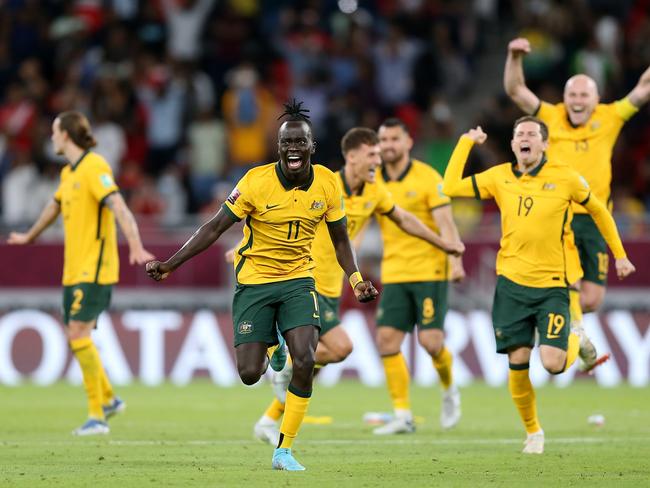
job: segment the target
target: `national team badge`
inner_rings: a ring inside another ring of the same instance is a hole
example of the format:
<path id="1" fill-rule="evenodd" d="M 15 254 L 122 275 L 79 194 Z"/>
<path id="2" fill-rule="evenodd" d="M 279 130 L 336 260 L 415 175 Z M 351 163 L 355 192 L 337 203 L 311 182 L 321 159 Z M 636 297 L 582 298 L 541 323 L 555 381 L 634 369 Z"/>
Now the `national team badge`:
<path id="1" fill-rule="evenodd" d="M 238 333 L 241 334 L 249 334 L 253 332 L 253 326 L 252 322 L 248 321 L 244 321 L 239 324 L 238 329 Z"/>
<path id="2" fill-rule="evenodd" d="M 544 183 L 543 188 L 541 189 L 545 190 L 550 191 L 557 189 L 556 188 L 555 184 L 546 182 L 548 183 Z"/>
<path id="3" fill-rule="evenodd" d="M 323 209 L 325 205 L 323 201 L 313 201 L 311 205 L 310 210 L 319 210 Z"/>
<path id="4" fill-rule="evenodd" d="M 406 197 L 409 198 L 415 198 L 417 196 L 417 192 L 415 191 L 409 191 L 406 193 Z"/>

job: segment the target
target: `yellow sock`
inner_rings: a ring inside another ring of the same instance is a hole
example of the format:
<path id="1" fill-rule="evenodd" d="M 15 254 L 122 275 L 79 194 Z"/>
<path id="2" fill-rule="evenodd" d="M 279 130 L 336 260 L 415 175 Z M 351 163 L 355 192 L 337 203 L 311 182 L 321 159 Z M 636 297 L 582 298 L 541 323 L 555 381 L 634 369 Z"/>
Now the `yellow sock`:
<path id="1" fill-rule="evenodd" d="M 100 360 L 100 376 L 101 386 L 103 401 L 103 405 L 108 405 L 113 401 L 114 397 L 114 393 L 110 381 Z"/>
<path id="2" fill-rule="evenodd" d="M 273 400 L 266 410 L 264 415 L 268 417 L 277 422 L 285 411 L 285 404 L 281 403 L 276 397 Z"/>
<path id="3" fill-rule="evenodd" d="M 396 354 L 382 357 L 389 392 L 393 405 L 394 409 L 405 410 L 410 410 L 409 381 L 410 383 L 409 372 L 404 357 L 401 352 Z"/>
<path id="4" fill-rule="evenodd" d="M 529 377 L 529 364 L 521 365 L 510 364 L 508 385 L 511 396 L 518 410 L 525 427 L 528 434 L 535 433 L 541 429 L 537 415 L 535 393 Z"/>
<path id="5" fill-rule="evenodd" d="M 582 311 L 580 303 L 580 292 L 577 290 L 569 288 L 570 308 L 570 312 L 571 324 L 576 323 L 581 324 L 583 319 Z"/>
<path id="6" fill-rule="evenodd" d="M 580 339 L 577 334 L 573 333 L 569 333 L 568 343 L 567 354 L 565 366 L 563 371 L 568 370 L 573 364 L 579 355 L 579 351 Z"/>
<path id="7" fill-rule="evenodd" d="M 83 380 L 88 399 L 89 417 L 104 420 L 104 415 L 102 407 L 103 401 L 101 376 L 100 369 L 102 369 L 101 362 L 98 352 L 90 336 L 70 341 L 71 348 L 80 365 L 83 375 Z"/>
<path id="8" fill-rule="evenodd" d="M 304 392 L 295 388 L 290 384 L 287 392 L 284 415 L 280 429 L 280 441 L 277 448 L 291 448 L 295 438 L 306 414 L 310 400 L 311 392 Z"/>
<path id="9" fill-rule="evenodd" d="M 446 390 L 451 386 L 453 378 L 452 377 L 452 369 L 453 357 L 451 353 L 443 346 L 438 355 L 432 358 L 433 360 L 433 364 L 438 373 L 443 389 Z"/>

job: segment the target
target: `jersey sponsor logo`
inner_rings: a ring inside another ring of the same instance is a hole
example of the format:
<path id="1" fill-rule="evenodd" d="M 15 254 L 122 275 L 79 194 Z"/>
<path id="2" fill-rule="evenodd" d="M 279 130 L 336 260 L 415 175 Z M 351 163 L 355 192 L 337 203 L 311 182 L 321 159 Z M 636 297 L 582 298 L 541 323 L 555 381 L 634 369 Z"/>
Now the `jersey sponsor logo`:
<path id="1" fill-rule="evenodd" d="M 545 182 L 542 188 L 542 190 L 552 191 L 556 189 L 556 185 L 553 183 Z"/>
<path id="2" fill-rule="evenodd" d="M 234 205 L 236 201 L 240 196 L 240 193 L 238 189 L 236 188 L 234 188 L 228 197 L 227 200 L 229 203 Z"/>
<path id="3" fill-rule="evenodd" d="M 253 326 L 252 322 L 248 321 L 242 321 L 238 326 L 238 333 L 241 334 L 249 334 L 253 332 Z"/>
<path id="4" fill-rule="evenodd" d="M 325 205 L 326 204 L 322 201 L 318 201 L 314 200 L 311 205 L 310 210 L 320 210 L 324 209 Z"/>
<path id="5" fill-rule="evenodd" d="M 114 185 L 113 180 L 109 174 L 103 174 L 101 175 L 100 176 L 100 180 L 102 184 L 105 188 L 108 188 Z"/>
<path id="6" fill-rule="evenodd" d="M 279 206 L 281 204 L 276 204 L 272 205 L 266 204 L 266 209 L 268 210 L 273 209 Z"/>

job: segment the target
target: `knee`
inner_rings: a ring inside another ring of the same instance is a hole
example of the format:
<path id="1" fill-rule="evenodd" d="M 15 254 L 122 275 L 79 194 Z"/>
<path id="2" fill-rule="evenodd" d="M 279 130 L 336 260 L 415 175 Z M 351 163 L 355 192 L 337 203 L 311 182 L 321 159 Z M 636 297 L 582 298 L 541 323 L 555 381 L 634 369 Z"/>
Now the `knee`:
<path id="1" fill-rule="evenodd" d="M 596 311 L 600 306 L 604 298 L 604 292 L 598 289 L 592 290 L 591 289 L 587 291 L 583 291 L 581 298 L 581 307 L 584 312 L 587 313 Z"/>
<path id="2" fill-rule="evenodd" d="M 294 373 L 300 374 L 305 373 L 312 374 L 315 364 L 315 354 L 311 351 L 306 351 L 292 356 L 293 369 Z"/>
<path id="3" fill-rule="evenodd" d="M 340 362 L 346 359 L 350 355 L 353 350 L 353 346 L 351 342 L 347 342 L 339 345 L 331 351 L 333 356 L 334 362 Z"/>
<path id="4" fill-rule="evenodd" d="M 387 355 L 396 354 L 400 351 L 401 342 L 396 340 L 391 334 L 386 334 L 379 332 L 376 338 L 376 343 L 379 354 L 383 356 Z"/>
<path id="5" fill-rule="evenodd" d="M 258 365 L 246 364 L 238 365 L 238 372 L 241 379 L 244 384 L 249 386 L 254 384 L 258 382 L 261 377 L 262 373 L 261 369 Z"/>
<path id="6" fill-rule="evenodd" d="M 546 360 L 542 360 L 542 363 L 545 369 L 551 374 L 556 375 L 562 373 L 564 369 L 566 361 L 566 357 L 564 358 L 555 358 Z"/>

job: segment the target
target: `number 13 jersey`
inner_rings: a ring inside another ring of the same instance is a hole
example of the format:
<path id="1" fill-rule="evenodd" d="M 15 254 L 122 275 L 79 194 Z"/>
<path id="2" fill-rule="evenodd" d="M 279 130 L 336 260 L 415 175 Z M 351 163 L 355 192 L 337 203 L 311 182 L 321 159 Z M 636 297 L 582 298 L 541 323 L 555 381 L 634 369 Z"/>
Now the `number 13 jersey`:
<path id="1" fill-rule="evenodd" d="M 312 271 L 314 263 L 311 257 L 311 249 L 318 224 L 324 219 L 331 226 L 345 223 L 342 192 L 333 172 L 321 165 L 311 165 L 309 182 L 299 187 L 293 187 L 281 170 L 280 163 L 271 163 L 251 169 L 244 175 L 223 205 L 223 209 L 233 220 L 238 221 L 245 218 L 242 240 L 236 249 L 234 265 L 237 282 L 241 284 L 263 284 L 313 276 Z"/>

